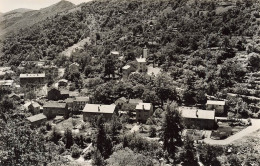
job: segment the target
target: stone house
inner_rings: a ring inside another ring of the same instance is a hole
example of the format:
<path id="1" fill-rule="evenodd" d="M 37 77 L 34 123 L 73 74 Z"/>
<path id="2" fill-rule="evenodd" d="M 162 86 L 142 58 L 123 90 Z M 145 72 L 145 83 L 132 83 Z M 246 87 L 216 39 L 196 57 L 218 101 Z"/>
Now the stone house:
<path id="1" fill-rule="evenodd" d="M 216 115 L 219 116 L 223 115 L 224 112 L 225 114 L 225 101 L 219 101 L 211 100 L 207 100 L 206 107 L 207 110 L 214 110 L 216 111 Z"/>
<path id="2" fill-rule="evenodd" d="M 72 108 L 73 112 L 80 112 L 84 109 L 85 105 L 89 103 L 90 102 L 90 98 L 88 97 L 76 97 L 74 101 L 73 102 L 73 110 Z"/>
<path id="3" fill-rule="evenodd" d="M 149 117 L 152 116 L 153 112 L 153 107 L 151 103 L 140 103 L 136 105 L 136 121 L 139 122 L 146 122 Z"/>
<path id="4" fill-rule="evenodd" d="M 27 118 L 27 119 L 30 123 L 31 127 L 38 127 L 45 123 L 46 123 L 47 119 L 47 117 L 42 113 L 35 115 Z"/>
<path id="5" fill-rule="evenodd" d="M 214 129 L 216 123 L 215 120 L 215 111 L 213 110 L 203 110 L 195 108 L 189 107 L 179 107 L 179 112 L 180 110 L 181 115 L 183 118 L 184 123 L 187 128 L 204 129 L 210 130 Z"/>
<path id="6" fill-rule="evenodd" d="M 113 114 L 114 114 L 116 109 L 116 105 L 112 104 L 114 105 L 109 105 L 93 104 L 86 104 L 82 112 L 83 114 L 83 120 L 86 121 L 90 119 L 94 116 L 100 115 L 102 114 L 106 120 L 110 120 L 111 119 Z"/>
<path id="7" fill-rule="evenodd" d="M 52 102 L 48 102 L 43 105 L 43 113 L 48 119 L 55 118 L 57 116 L 65 116 L 63 117 L 67 118 L 69 114 L 69 111 L 66 103 Z"/>
<path id="8" fill-rule="evenodd" d="M 25 86 L 27 84 L 44 84 L 45 78 L 45 73 L 40 73 L 38 74 L 20 74 L 20 84 L 21 86 Z"/>
<path id="9" fill-rule="evenodd" d="M 40 109 L 41 107 L 38 103 L 33 101 L 34 102 L 30 102 L 32 103 L 28 106 L 28 110 L 33 114 L 39 114 L 40 113 Z"/>

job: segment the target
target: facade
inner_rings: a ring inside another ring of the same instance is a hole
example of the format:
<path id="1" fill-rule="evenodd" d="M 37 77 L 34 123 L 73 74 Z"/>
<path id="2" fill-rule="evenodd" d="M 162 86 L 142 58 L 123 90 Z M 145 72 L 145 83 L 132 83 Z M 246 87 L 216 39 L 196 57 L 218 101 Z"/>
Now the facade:
<path id="1" fill-rule="evenodd" d="M 180 110 L 181 115 L 183 118 L 184 123 L 187 128 L 205 129 L 206 129 L 210 130 L 215 128 L 215 111 L 213 110 L 203 110 L 195 108 L 187 107 L 179 107 L 179 112 Z"/>
<path id="2" fill-rule="evenodd" d="M 218 115 L 222 115 L 224 113 L 225 109 L 225 101 L 220 101 L 208 100 L 206 104 L 206 109 L 209 110 L 215 110 L 216 112 L 217 117 Z"/>
<path id="3" fill-rule="evenodd" d="M 122 70 L 123 79 L 127 79 L 129 75 L 131 72 L 131 66 L 129 65 L 127 65 L 123 67 Z"/>
<path id="4" fill-rule="evenodd" d="M 66 103 L 50 102 L 46 103 L 45 103 L 43 107 L 43 114 L 49 119 L 54 118 L 59 115 L 60 116 L 64 116 L 65 118 L 68 117 L 69 113 L 69 111 L 67 107 Z"/>
<path id="5" fill-rule="evenodd" d="M 141 122 L 146 122 L 149 117 L 152 116 L 153 112 L 153 107 L 151 103 L 140 103 L 136 105 L 136 121 Z"/>
<path id="6" fill-rule="evenodd" d="M 30 102 L 32 103 L 28 106 L 28 110 L 34 114 L 39 114 L 40 112 L 40 108 L 41 106 L 36 102 Z"/>
<path id="7" fill-rule="evenodd" d="M 13 87 L 14 85 L 14 80 L 0 80 L 0 87 Z"/>
<path id="8" fill-rule="evenodd" d="M 44 84 L 45 77 L 45 73 L 41 73 L 39 74 L 20 74 L 20 84 L 21 86 L 25 86 L 27 84 Z"/>
<path id="9" fill-rule="evenodd" d="M 106 120 L 112 119 L 111 118 L 115 111 L 116 107 L 116 105 L 112 104 L 114 105 L 109 105 L 93 104 L 86 104 L 84 108 L 82 114 L 83 112 L 83 120 L 86 121 L 93 117 L 94 116 L 100 115 L 102 114 Z"/>
<path id="10" fill-rule="evenodd" d="M 68 90 L 61 90 L 60 93 L 60 99 L 63 100 L 64 100 L 70 97 L 69 92 Z"/>
<path id="11" fill-rule="evenodd" d="M 21 99 L 21 96 L 17 94 L 13 93 L 9 94 L 8 97 L 12 99 L 17 101 Z"/>
<path id="12" fill-rule="evenodd" d="M 146 58 L 145 58 L 139 57 L 141 58 L 136 58 L 137 64 L 138 64 L 137 67 L 137 72 L 142 72 L 140 73 L 145 72 L 147 71 L 146 61 Z"/>
<path id="13" fill-rule="evenodd" d="M 79 64 L 75 62 L 69 65 L 69 72 L 74 73 L 80 72 L 79 71 Z"/>
<path id="14" fill-rule="evenodd" d="M 43 124 L 47 121 L 47 117 L 43 114 L 41 113 L 42 114 L 38 114 L 27 118 L 27 120 L 30 122 L 31 126 L 32 127 L 38 127 Z"/>
<path id="15" fill-rule="evenodd" d="M 74 101 L 73 102 L 73 110 L 72 108 L 73 112 L 80 112 L 84 109 L 85 105 L 89 103 L 90 99 L 89 97 L 76 97 Z"/>

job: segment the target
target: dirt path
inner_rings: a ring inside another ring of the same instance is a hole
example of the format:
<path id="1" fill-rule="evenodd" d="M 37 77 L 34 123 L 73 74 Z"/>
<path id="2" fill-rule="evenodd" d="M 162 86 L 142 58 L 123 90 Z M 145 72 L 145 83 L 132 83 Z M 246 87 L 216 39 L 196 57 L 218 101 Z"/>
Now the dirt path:
<path id="1" fill-rule="evenodd" d="M 215 145 L 227 145 L 232 143 L 232 142 L 245 136 L 247 136 L 255 131 L 258 131 L 256 130 L 260 129 L 260 119 L 251 119 L 252 125 L 239 132 L 234 135 L 231 136 L 226 139 L 222 140 L 214 140 L 210 138 L 205 138 L 204 141 L 205 143 Z"/>
<path id="2" fill-rule="evenodd" d="M 82 40 L 70 47 L 65 50 L 60 54 L 63 55 L 67 57 L 70 57 L 73 52 L 77 49 L 83 49 L 83 48 L 86 43 L 90 44 L 90 37 L 88 37 Z"/>

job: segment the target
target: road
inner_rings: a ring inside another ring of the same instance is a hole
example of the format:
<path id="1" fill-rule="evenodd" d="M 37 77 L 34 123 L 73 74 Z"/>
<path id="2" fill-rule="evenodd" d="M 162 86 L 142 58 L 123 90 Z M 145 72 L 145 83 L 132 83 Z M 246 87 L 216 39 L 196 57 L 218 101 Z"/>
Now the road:
<path id="1" fill-rule="evenodd" d="M 239 139 L 245 136 L 247 136 L 252 133 L 260 129 L 260 119 L 251 119 L 252 125 L 231 136 L 223 140 L 214 140 L 210 138 L 205 138 L 204 141 L 205 143 L 213 145 L 226 145 L 230 144 L 234 141 Z"/>

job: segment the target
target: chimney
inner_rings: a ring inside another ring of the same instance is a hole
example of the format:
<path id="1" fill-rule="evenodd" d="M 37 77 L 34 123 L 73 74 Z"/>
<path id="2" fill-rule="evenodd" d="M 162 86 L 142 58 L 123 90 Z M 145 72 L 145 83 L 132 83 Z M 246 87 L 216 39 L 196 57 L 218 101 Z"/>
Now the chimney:
<path id="1" fill-rule="evenodd" d="M 198 110 L 196 110 L 196 116 L 198 119 Z"/>
<path id="2" fill-rule="evenodd" d="M 98 112 L 100 112 L 100 106 L 102 105 L 98 106 Z"/>
<path id="3" fill-rule="evenodd" d="M 143 58 L 147 58 L 148 50 L 145 45 L 145 48 L 143 50 Z"/>
<path id="4" fill-rule="evenodd" d="M 143 110 L 145 110 L 144 105 L 142 105 Z"/>

